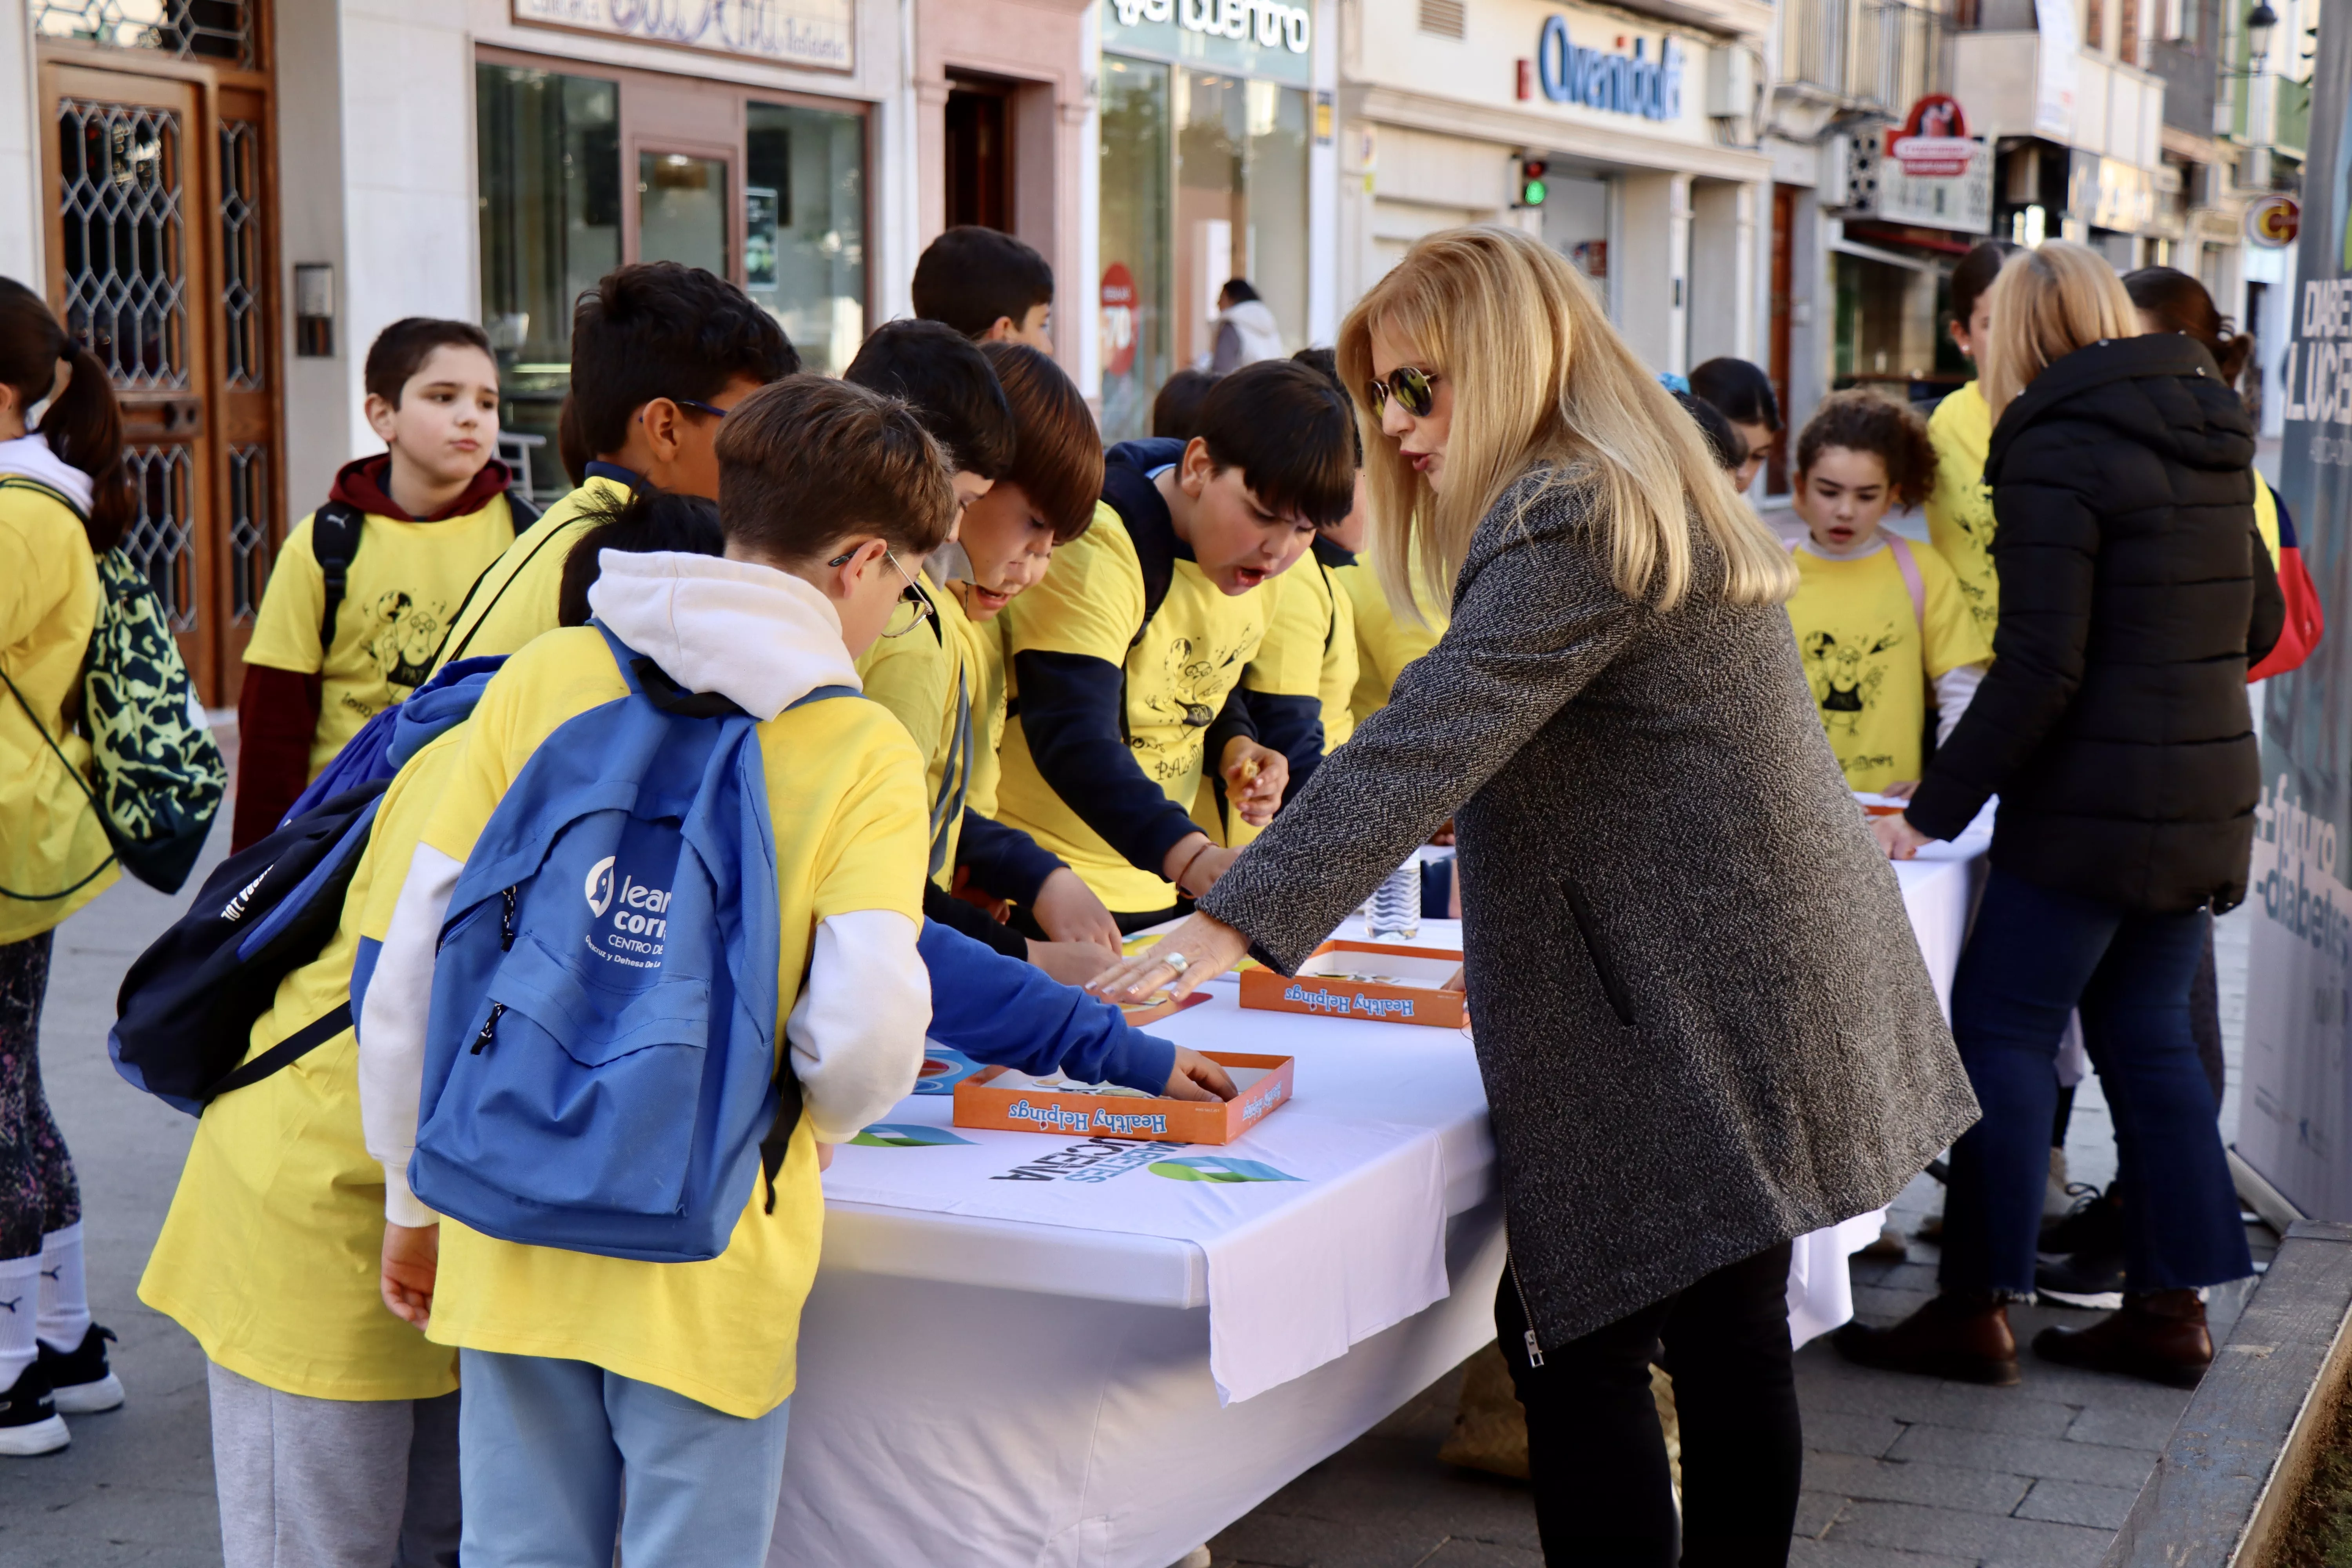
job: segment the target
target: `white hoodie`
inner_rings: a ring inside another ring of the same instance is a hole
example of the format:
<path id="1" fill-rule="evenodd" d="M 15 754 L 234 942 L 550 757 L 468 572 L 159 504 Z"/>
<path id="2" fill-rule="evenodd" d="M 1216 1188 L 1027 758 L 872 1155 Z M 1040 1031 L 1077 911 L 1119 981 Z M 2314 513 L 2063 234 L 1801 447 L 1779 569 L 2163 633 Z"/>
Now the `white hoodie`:
<path id="1" fill-rule="evenodd" d="M 763 722 L 821 685 L 861 686 L 832 604 L 806 581 L 762 565 L 686 553 L 606 552 L 589 595 L 592 610 L 618 637 L 689 690 L 719 692 Z M 866 910 L 828 917 L 814 935 L 805 987 L 784 1028 L 816 1136 L 824 1142 L 845 1142 L 912 1089 L 919 1070 L 931 1010 L 929 975 L 917 950 L 920 923 L 893 910 Z M 415 1148 L 436 945 L 463 863 L 419 844 L 405 878 L 359 1020 L 359 1075 L 365 1143 L 386 1172 L 386 1219 L 408 1226 L 431 1225 L 438 1218 L 408 1190 L 405 1170 Z"/>
<path id="2" fill-rule="evenodd" d="M 1277 322 L 1270 308 L 1260 300 L 1239 301 L 1219 313 L 1214 321 L 1213 350 L 1202 367 L 1221 375 L 1255 362 L 1286 357 Z"/>
<path id="3" fill-rule="evenodd" d="M 14 439 L 0 442 L 0 474 L 13 474 L 35 479 L 68 497 L 84 513 L 89 510 L 95 491 L 91 476 L 57 457 L 44 436 L 37 432 Z"/>

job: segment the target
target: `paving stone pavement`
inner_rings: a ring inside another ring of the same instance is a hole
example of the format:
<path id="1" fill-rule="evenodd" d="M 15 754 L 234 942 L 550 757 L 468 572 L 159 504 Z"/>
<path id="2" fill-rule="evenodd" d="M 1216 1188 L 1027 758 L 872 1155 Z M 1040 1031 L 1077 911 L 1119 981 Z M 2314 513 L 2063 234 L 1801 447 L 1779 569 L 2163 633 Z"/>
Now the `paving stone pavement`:
<path id="1" fill-rule="evenodd" d="M 220 1563 L 201 1354 L 184 1331 L 135 1301 L 135 1282 L 168 1205 L 194 1123 L 121 1083 L 107 1062 L 103 1043 L 121 972 L 184 903 L 125 882 L 61 928 L 44 1026 L 43 1073 L 83 1180 L 94 1309 L 121 1337 L 115 1361 L 130 1396 L 122 1411 L 73 1420 L 74 1444 L 57 1457 L 0 1462 L 0 1568 L 214 1568 Z M 2021 1388 L 1990 1390 L 1851 1369 L 1817 1343 L 1797 1359 L 1810 1448 L 1793 1568 L 2054 1568 L 2095 1562 L 2184 1405 L 2187 1394 L 2031 1362 Z M 1450 1375 L 1351 1446 L 1290 1483 L 1211 1543 L 1217 1568 L 1536 1568 L 1542 1561 L 1524 1487 L 1439 1465 L 1433 1454 L 1448 1430 L 1459 1379 Z M 1867 1318 L 1899 1316 L 1932 1288 L 1933 1248 L 1914 1243 L 1905 1262 L 1856 1266 L 1857 1301 Z M 2068 1152 L 2076 1176 L 2104 1182 L 2112 1167 L 2112 1134 L 2093 1085 L 2078 1105 Z M 2243 926 L 2223 922 L 2224 1020 L 2233 1048 L 2242 1011 Z M 1925 1177 L 1898 1204 L 1897 1223 L 1912 1228 L 1940 1198 Z M 2235 1317 L 2243 1290 L 2216 1292 L 2217 1330 Z M 2061 1314 L 2022 1309 L 2014 1317 L 2027 1332 Z"/>

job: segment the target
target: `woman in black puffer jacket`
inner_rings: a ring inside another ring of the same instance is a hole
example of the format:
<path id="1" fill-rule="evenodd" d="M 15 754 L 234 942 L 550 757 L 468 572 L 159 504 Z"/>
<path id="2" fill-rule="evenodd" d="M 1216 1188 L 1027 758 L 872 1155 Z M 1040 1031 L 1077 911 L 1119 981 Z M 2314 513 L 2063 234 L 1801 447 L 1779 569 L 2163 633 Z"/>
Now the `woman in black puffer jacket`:
<path id="1" fill-rule="evenodd" d="M 2127 1185 L 2126 1307 L 2084 1331 L 2045 1330 L 2034 1345 L 2045 1358 L 2190 1384 L 2212 1356 L 2197 1289 L 2252 1272 L 2208 1086 L 2189 1033 L 2189 991 L 2212 917 L 2243 900 L 2260 777 L 2244 673 L 2277 639 L 2284 605 L 2252 519 L 2252 426 L 2204 347 L 2181 334 L 2140 335 L 2134 305 L 2105 261 L 2084 247 L 2056 241 L 2011 258 L 1995 287 L 1986 389 L 1996 420 L 1985 476 L 1993 491 L 2001 605 L 1991 669 L 1903 815 L 1880 829 L 1896 858 L 1963 830 L 1989 797 L 2000 795 L 1991 876 L 1953 988 L 1953 1027 L 1984 1118 L 1953 1147 L 1939 1297 L 1896 1328 L 1843 1330 L 1840 1348 L 1864 1363 L 2003 1384 L 2019 1376 L 2006 1297 L 2031 1293 L 2056 1087 L 2052 1066 L 2070 1012 L 2079 1005 L 2089 1051 L 2116 1119 L 2123 1180 Z"/>

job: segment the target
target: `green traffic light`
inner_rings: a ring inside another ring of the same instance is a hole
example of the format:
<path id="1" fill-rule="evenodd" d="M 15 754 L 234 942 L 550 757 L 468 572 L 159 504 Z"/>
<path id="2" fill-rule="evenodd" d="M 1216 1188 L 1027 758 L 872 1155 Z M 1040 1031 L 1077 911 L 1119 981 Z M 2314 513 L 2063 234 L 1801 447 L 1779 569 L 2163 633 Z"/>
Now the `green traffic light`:
<path id="1" fill-rule="evenodd" d="M 1522 194 L 1522 205 L 1530 207 L 1542 205 L 1546 198 L 1547 191 L 1545 184 L 1541 179 L 1531 179 L 1524 181 Z"/>

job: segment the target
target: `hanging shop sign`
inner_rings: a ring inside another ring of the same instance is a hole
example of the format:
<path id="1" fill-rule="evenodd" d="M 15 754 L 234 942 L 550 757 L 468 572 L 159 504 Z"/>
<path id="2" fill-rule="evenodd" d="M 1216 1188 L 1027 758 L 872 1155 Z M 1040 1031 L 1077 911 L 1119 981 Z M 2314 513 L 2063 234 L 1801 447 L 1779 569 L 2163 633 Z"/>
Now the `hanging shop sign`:
<path id="1" fill-rule="evenodd" d="M 1935 93 L 1915 102 L 1901 128 L 1886 132 L 1886 153 L 1899 163 L 1902 173 L 1915 178 L 1951 178 L 1964 175 L 1984 147 L 1982 141 L 1969 137 L 1964 112 L 1958 101 L 1948 95 Z"/>
<path id="2" fill-rule="evenodd" d="M 2281 248 L 2295 242 L 2300 229 L 2301 206 L 2294 198 L 2284 195 L 2270 195 L 2250 205 L 2245 214 L 2244 229 L 2247 238 L 2254 244 L 2266 248 Z"/>
<path id="3" fill-rule="evenodd" d="M 1285 0 L 1102 0 L 1103 48 L 1151 55 L 1246 75 L 1272 77 L 1305 84 L 1310 81 L 1314 14 L 1311 5 L 1293 5 Z"/>
<path id="4" fill-rule="evenodd" d="M 1124 262 L 1113 261 L 1105 270 L 1099 285 L 1100 337 L 1103 363 L 1102 374 L 1107 379 L 1125 375 L 1131 370 L 1137 355 L 1139 331 L 1138 309 L 1139 296 L 1133 274 Z"/>
<path id="5" fill-rule="evenodd" d="M 1573 43 L 1564 16 L 1554 13 L 1542 23 L 1536 57 L 1537 73 L 1544 97 L 1552 102 L 1580 105 L 1593 110 L 1638 116 L 1657 121 L 1681 119 L 1686 56 L 1681 42 L 1671 36 L 1662 37 L 1656 57 L 1648 56 L 1646 39 L 1633 38 L 1630 53 L 1606 52 Z"/>
<path id="6" fill-rule="evenodd" d="M 513 19 L 520 24 L 556 27 L 721 54 L 735 55 L 777 64 L 843 71 L 855 68 L 856 0 L 511 0 Z"/>

